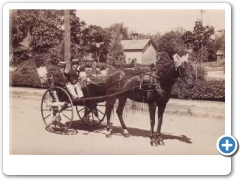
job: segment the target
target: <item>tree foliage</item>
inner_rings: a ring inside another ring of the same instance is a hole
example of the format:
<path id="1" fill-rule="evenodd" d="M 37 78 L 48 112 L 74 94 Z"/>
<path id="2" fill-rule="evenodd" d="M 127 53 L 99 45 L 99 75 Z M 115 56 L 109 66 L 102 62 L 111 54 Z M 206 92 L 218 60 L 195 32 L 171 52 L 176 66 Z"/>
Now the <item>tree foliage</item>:
<path id="1" fill-rule="evenodd" d="M 126 63 L 125 58 L 123 46 L 121 44 L 121 40 L 127 40 L 128 38 L 128 31 L 127 27 L 124 27 L 123 23 L 116 23 L 105 29 L 109 35 L 110 37 L 109 52 L 107 57 L 108 63 L 113 65 L 118 64 L 122 64 Z"/>
<path id="2" fill-rule="evenodd" d="M 83 46 L 88 47 L 86 51 L 92 53 L 93 58 L 97 60 L 99 62 L 106 62 L 109 44 L 110 42 L 110 38 L 109 36 L 104 29 L 99 26 L 94 25 L 90 25 L 90 26 L 84 29 L 82 33 Z"/>
<path id="3" fill-rule="evenodd" d="M 201 60 L 208 59 L 203 57 L 208 57 L 208 54 L 204 54 L 204 47 L 206 50 L 205 52 L 210 53 L 211 47 L 212 47 L 214 42 L 211 38 L 215 31 L 214 32 L 214 27 L 210 26 L 203 26 L 202 21 L 198 20 L 195 23 L 195 25 L 193 31 L 188 31 L 183 34 L 182 38 L 185 44 L 194 50 L 192 51 L 196 53 L 198 57 L 196 60 L 199 61 L 200 58 Z"/>
<path id="4" fill-rule="evenodd" d="M 214 53 L 215 53 L 219 50 L 223 50 L 224 54 L 225 52 L 225 34 L 224 32 L 223 36 L 217 37 L 215 40 L 214 49 Z"/>
<path id="5" fill-rule="evenodd" d="M 41 53 L 42 52 L 46 52 L 47 50 L 55 45 L 59 44 L 59 43 L 63 37 L 63 31 L 61 27 L 62 27 L 63 21 L 62 17 L 63 15 L 63 10 L 17 10 L 12 13 L 11 20 L 11 36 L 10 38 L 13 46 L 20 42 L 23 38 L 25 38 L 28 32 L 29 32 L 31 36 L 30 41 L 30 46 L 33 52 Z"/>
<path id="6" fill-rule="evenodd" d="M 117 34 L 122 37 L 120 38 L 123 40 L 128 40 L 129 38 L 128 32 L 128 28 L 123 25 L 125 24 L 121 23 L 116 23 L 114 24 L 113 24 L 109 27 L 106 28 L 105 31 L 112 36 L 112 35 L 115 36 L 113 35 Z"/>
<path id="7" fill-rule="evenodd" d="M 63 43 L 64 36 L 63 31 L 64 33 L 63 23 L 64 25 L 64 17 L 63 19 L 64 11 L 62 10 L 14 10 L 11 12 L 10 23 L 11 24 L 10 31 L 10 38 L 12 47 L 17 46 L 27 35 L 27 33 L 30 33 L 30 47 L 32 51 L 36 54 L 48 53 L 51 60 L 55 65 L 59 60 L 63 60 L 64 48 L 64 41 Z M 81 39 L 81 34 L 85 25 L 85 21 L 80 21 L 79 17 L 76 16 L 76 10 L 70 10 L 70 15 L 71 37 L 70 35 L 71 43 L 71 54 L 72 58 L 77 58 L 81 57 L 86 50 Z"/>
<path id="8" fill-rule="evenodd" d="M 186 46 L 181 38 L 184 32 L 184 30 L 180 28 L 173 30 L 169 32 L 167 32 L 163 35 L 161 37 L 160 33 L 157 37 L 158 38 L 157 41 L 155 40 L 158 47 L 158 50 L 161 51 L 164 49 L 166 49 L 168 51 L 172 51 L 173 49 L 180 55 L 182 55 L 186 53 Z"/>
<path id="9" fill-rule="evenodd" d="M 71 58 L 82 58 L 84 55 L 87 49 L 83 44 L 82 38 L 81 35 L 83 33 L 84 27 L 87 24 L 83 21 L 80 21 L 80 18 L 76 16 L 76 10 L 71 10 L 70 13 L 70 30 L 71 38 L 70 36 L 71 42 Z"/>

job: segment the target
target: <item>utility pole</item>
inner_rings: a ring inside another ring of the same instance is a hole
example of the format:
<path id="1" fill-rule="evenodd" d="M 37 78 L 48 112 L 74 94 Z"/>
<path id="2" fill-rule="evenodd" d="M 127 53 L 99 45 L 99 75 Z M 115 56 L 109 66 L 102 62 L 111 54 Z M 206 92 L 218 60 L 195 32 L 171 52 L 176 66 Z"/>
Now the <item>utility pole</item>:
<path id="1" fill-rule="evenodd" d="M 201 58 L 200 61 L 200 66 L 201 68 L 202 57 L 203 43 L 203 35 L 202 37 L 202 41 L 201 45 L 200 58 Z M 201 22 L 203 26 L 203 22 L 202 17 L 203 17 L 202 14 L 207 11 L 202 10 L 199 10 L 201 14 L 201 15 Z"/>
<path id="2" fill-rule="evenodd" d="M 200 53 L 201 54 L 197 53 L 196 69 L 196 81 L 198 78 L 198 62 L 200 58 L 200 67 L 201 67 L 202 55 L 202 44 L 201 42 Z M 199 10 L 201 14 L 201 22 L 203 26 L 202 15 L 202 14 L 206 11 L 202 10 Z M 202 38 L 203 40 L 203 37 Z M 200 57 L 199 56 L 200 54 Z"/>
<path id="3" fill-rule="evenodd" d="M 202 21 L 202 14 L 207 11 L 202 10 L 199 10 L 201 14 L 201 23 Z"/>
<path id="4" fill-rule="evenodd" d="M 64 10 L 64 60 L 66 63 L 66 72 L 68 73 L 71 67 L 71 62 L 70 57 L 71 59 L 70 43 L 70 14 L 69 10 Z"/>

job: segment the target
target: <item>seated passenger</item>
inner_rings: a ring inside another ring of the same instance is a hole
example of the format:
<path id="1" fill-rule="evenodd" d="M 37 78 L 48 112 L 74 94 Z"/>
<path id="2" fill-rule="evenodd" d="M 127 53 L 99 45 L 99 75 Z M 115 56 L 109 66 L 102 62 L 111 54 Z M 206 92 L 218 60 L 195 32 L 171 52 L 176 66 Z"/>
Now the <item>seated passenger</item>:
<path id="1" fill-rule="evenodd" d="M 68 82 L 67 74 L 65 73 L 66 63 L 67 62 L 59 62 L 58 65 L 59 69 L 55 74 L 54 72 L 52 79 L 53 77 L 53 84 L 56 86 L 65 87 Z"/>
<path id="2" fill-rule="evenodd" d="M 88 76 L 85 71 L 85 68 L 84 67 L 80 67 L 79 71 L 80 69 L 79 76 L 79 80 L 81 87 L 82 88 L 83 88 L 87 87 L 87 83 L 88 85 L 91 81 L 88 77 Z"/>
<path id="3" fill-rule="evenodd" d="M 53 84 L 52 85 L 61 87 L 63 88 L 67 86 L 65 85 L 69 82 L 68 81 L 67 75 L 65 71 L 66 66 L 66 62 L 59 62 L 58 65 L 59 68 L 58 71 L 55 72 L 52 77 L 52 82 Z M 55 99 L 55 101 L 59 101 L 58 97 L 55 91 L 54 90 L 54 94 L 53 95 Z"/>
<path id="4" fill-rule="evenodd" d="M 72 96 L 72 97 L 77 99 L 83 97 L 83 93 L 81 89 L 81 87 L 79 83 L 79 75 L 78 66 L 79 60 L 77 59 L 73 59 L 72 62 L 71 66 L 72 66 L 69 72 L 69 79 L 70 83 L 67 86 L 69 92 Z"/>

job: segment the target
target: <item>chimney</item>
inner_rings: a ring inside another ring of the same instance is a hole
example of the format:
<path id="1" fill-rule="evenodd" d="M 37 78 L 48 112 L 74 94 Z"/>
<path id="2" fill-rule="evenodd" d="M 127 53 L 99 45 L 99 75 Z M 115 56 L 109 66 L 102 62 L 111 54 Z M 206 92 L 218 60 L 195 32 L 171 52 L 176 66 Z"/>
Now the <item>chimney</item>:
<path id="1" fill-rule="evenodd" d="M 139 38 L 139 33 L 135 32 L 134 31 L 131 35 L 131 39 L 134 40 L 138 40 Z"/>

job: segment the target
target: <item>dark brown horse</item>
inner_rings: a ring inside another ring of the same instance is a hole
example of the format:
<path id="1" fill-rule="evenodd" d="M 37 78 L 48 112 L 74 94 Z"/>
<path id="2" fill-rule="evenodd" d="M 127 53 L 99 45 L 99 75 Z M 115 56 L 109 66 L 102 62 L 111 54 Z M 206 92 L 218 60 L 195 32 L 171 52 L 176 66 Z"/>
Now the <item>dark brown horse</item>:
<path id="1" fill-rule="evenodd" d="M 112 129 L 110 121 L 111 114 L 116 100 L 117 98 L 119 101 L 118 106 L 116 112 L 120 121 L 123 131 L 124 136 L 128 138 L 129 134 L 123 119 L 123 110 L 127 99 L 148 104 L 149 108 L 150 118 L 150 126 L 151 124 L 150 133 L 151 145 L 165 144 L 164 143 L 161 137 L 161 127 L 163 120 L 163 114 L 167 103 L 171 95 L 171 91 L 174 84 L 179 77 L 192 89 L 194 82 L 193 73 L 193 69 L 192 65 L 188 62 L 186 56 L 185 57 L 178 59 L 173 60 L 167 59 L 158 62 L 156 67 L 152 71 L 148 72 L 141 71 L 137 72 L 133 70 L 120 69 L 110 75 L 107 82 L 110 87 L 109 90 L 109 94 L 123 91 L 128 92 L 120 96 L 111 98 L 107 100 L 107 137 L 111 137 L 111 129 Z M 156 107 L 158 107 L 158 123 L 156 135 L 154 137 L 154 133 L 155 117 Z"/>

